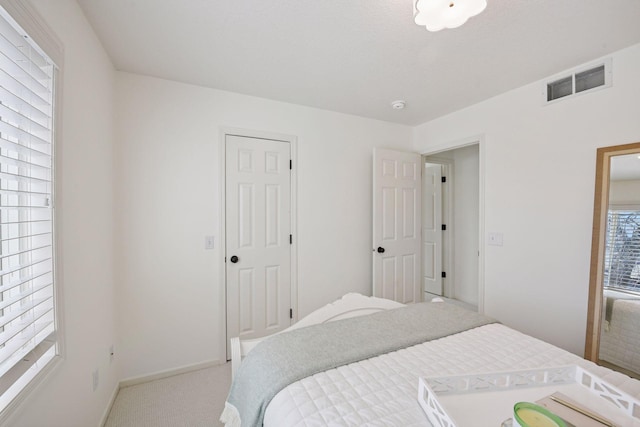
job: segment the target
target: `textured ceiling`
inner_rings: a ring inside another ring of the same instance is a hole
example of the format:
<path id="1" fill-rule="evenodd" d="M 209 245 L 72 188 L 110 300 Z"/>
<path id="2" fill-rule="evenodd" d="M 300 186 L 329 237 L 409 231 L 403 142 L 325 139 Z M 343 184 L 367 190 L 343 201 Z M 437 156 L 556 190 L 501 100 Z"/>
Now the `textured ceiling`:
<path id="1" fill-rule="evenodd" d="M 489 0 L 486 10 L 459 28 L 431 33 L 413 23 L 412 0 L 78 0 L 118 70 L 125 71 L 394 122 L 416 125 L 631 45 L 640 42 L 640 0 Z M 406 100 L 405 110 L 392 110 L 390 102 L 398 99 Z"/>
<path id="2" fill-rule="evenodd" d="M 636 180 L 640 179 L 640 156 L 637 152 L 636 154 L 617 156 L 612 156 L 611 161 L 610 178 L 612 181 L 623 180 Z"/>

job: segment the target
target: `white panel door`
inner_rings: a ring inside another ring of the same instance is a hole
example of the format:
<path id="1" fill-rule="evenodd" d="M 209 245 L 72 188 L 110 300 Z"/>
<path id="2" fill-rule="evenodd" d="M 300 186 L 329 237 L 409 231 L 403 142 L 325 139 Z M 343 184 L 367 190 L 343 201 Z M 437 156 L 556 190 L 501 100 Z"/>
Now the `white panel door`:
<path id="1" fill-rule="evenodd" d="M 421 270 L 421 158 L 419 154 L 374 148 L 373 158 L 373 296 L 390 299 L 403 303 L 413 303 L 422 301 Z"/>
<path id="2" fill-rule="evenodd" d="M 423 174 L 423 185 L 422 226 L 423 234 L 423 272 L 424 290 L 432 294 L 443 295 L 442 276 L 442 165 L 438 164 L 426 164 Z"/>
<path id="3" fill-rule="evenodd" d="M 290 144 L 286 142 L 226 135 L 226 272 L 227 344 L 230 338 L 239 336 L 245 340 L 272 334 L 290 326 L 291 292 L 291 246 L 290 242 L 291 218 L 290 207 L 291 201 Z"/>

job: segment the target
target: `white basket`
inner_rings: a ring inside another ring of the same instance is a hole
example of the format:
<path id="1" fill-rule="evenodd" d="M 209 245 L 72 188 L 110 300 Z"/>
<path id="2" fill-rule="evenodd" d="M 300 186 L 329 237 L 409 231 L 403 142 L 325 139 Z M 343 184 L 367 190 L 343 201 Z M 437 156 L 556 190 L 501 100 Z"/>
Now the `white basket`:
<path id="1" fill-rule="evenodd" d="M 518 390 L 540 387 L 557 386 L 576 384 L 593 394 L 611 403 L 629 419 L 634 419 L 640 422 L 640 402 L 578 366 L 574 365 L 552 368 L 505 372 L 431 378 L 419 378 L 418 400 L 429 420 L 436 427 L 464 427 L 456 423 L 449 410 L 444 406 L 437 396 L 458 395 L 503 391 L 513 393 L 514 405 L 518 400 Z"/>

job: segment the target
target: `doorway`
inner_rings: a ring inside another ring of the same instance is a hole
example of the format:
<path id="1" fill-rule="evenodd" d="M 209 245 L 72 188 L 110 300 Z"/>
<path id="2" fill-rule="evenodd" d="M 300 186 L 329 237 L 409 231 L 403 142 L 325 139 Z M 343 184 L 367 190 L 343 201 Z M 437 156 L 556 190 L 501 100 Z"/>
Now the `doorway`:
<path id="1" fill-rule="evenodd" d="M 483 243 L 483 151 L 482 138 L 478 137 L 468 141 L 448 145 L 432 152 L 422 154 L 377 148 L 373 149 L 373 295 L 406 303 L 418 302 L 440 296 L 483 313 L 484 307 L 483 253 L 480 249 Z M 447 180 L 442 185 L 438 178 Z"/>
<path id="2" fill-rule="evenodd" d="M 476 309 L 480 306 L 480 284 L 480 160 L 479 143 L 469 145 L 423 156 L 424 169 L 423 176 L 429 176 L 435 165 L 439 165 L 442 172 L 442 180 L 433 184 L 440 186 L 440 211 L 430 216 L 428 208 L 423 210 L 423 233 L 425 249 L 429 244 L 436 255 L 423 257 L 424 266 L 425 300 L 429 300 L 435 296 L 442 296 Z M 442 216 L 441 227 L 437 228 L 440 238 L 427 240 L 433 233 L 425 230 L 431 227 L 432 217 Z M 423 192 L 423 200 L 437 193 L 424 185 Z M 440 273 L 438 278 L 441 282 L 434 282 L 427 277 L 428 272 Z M 440 259 L 440 264 L 434 264 L 434 260 Z M 424 254 L 428 255 L 429 251 L 423 250 Z"/>
<path id="3" fill-rule="evenodd" d="M 295 288 L 295 256 L 294 237 L 295 189 L 293 175 L 293 141 L 289 138 L 275 138 L 253 133 L 234 132 L 223 134 L 224 183 L 223 208 L 224 243 L 225 323 L 227 358 L 229 357 L 229 339 L 233 337 L 248 339 L 269 335 L 280 331 L 290 326 L 294 317 L 296 295 Z"/>

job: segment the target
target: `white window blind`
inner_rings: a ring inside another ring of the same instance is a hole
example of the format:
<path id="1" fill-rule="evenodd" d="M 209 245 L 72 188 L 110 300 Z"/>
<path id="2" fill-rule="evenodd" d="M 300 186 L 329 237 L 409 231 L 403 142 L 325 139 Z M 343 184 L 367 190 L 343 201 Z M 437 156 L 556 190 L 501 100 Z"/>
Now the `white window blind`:
<path id="1" fill-rule="evenodd" d="M 5 408 L 36 374 L 53 359 L 57 352 L 55 315 L 53 223 L 53 95 L 55 66 L 5 11 L 0 9 L 0 410 Z"/>
<path id="2" fill-rule="evenodd" d="M 609 210 L 607 221 L 607 233 L 605 253 L 605 264 L 604 283 L 605 287 L 621 289 L 640 293 L 640 210 Z"/>

